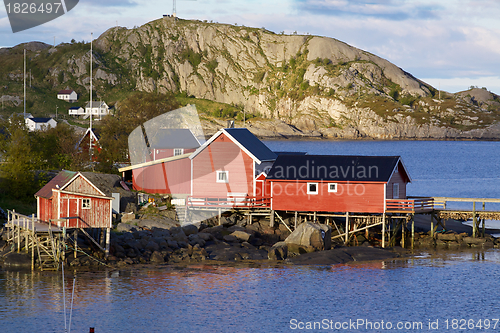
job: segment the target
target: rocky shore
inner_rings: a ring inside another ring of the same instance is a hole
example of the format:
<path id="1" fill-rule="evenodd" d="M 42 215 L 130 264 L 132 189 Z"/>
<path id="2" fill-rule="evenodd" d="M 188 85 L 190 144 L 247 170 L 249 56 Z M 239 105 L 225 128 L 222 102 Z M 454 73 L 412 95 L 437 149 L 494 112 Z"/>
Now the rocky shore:
<path id="1" fill-rule="evenodd" d="M 154 214 L 145 214 L 143 210 L 117 216 L 116 227 L 111 233 L 110 254 L 106 260 L 103 252 L 81 234 L 78 240 L 78 251 L 75 259 L 72 249 L 68 249 L 65 263 L 71 267 L 104 266 L 119 268 L 140 264 L 190 264 L 203 262 L 208 263 L 265 262 L 301 265 L 330 265 L 358 261 L 383 260 L 405 256 L 410 252 L 399 247 L 402 237 L 397 238 L 393 248 L 385 249 L 380 248 L 381 231 L 371 230 L 368 236 L 363 232 L 356 235 L 348 246 L 338 243 L 332 244 L 331 237 L 338 231 L 332 232 L 331 226 L 308 222 L 301 223 L 293 233 L 282 223 L 270 228 L 268 219 L 255 217 L 250 221 L 244 216 L 237 213 L 232 213 L 221 217 L 220 224 L 216 216 L 199 223 L 180 226 L 174 210 L 160 212 L 155 209 Z M 487 234 L 481 238 L 474 238 L 464 231 L 440 230 L 432 236 L 425 228 L 426 223 L 420 223 L 415 234 L 414 249 L 441 249 L 496 248 L 500 247 L 500 241 Z M 28 254 L 11 252 L 11 246 L 0 240 L 0 267 L 30 267 L 31 259 Z M 409 247 L 411 240 L 407 232 L 405 243 Z M 285 223 L 291 224 L 291 219 L 284 219 Z M 457 230 L 464 225 L 456 223 Z"/>

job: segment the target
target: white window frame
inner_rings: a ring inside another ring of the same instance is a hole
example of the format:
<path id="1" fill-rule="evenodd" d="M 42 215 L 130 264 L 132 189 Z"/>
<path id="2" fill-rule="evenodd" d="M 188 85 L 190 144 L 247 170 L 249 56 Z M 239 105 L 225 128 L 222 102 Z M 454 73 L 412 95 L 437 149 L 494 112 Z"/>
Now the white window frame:
<path id="1" fill-rule="evenodd" d="M 399 183 L 393 183 L 393 199 L 400 199 L 400 188 Z"/>
<path id="2" fill-rule="evenodd" d="M 336 193 L 338 188 L 338 184 L 336 183 L 328 183 L 328 192 L 332 193 Z M 332 185 L 334 185 L 334 189 L 331 188 Z"/>
<path id="3" fill-rule="evenodd" d="M 173 150 L 174 155 L 172 156 L 177 156 L 185 154 L 184 153 L 184 149 L 180 148 L 174 148 L 174 152 Z"/>
<path id="4" fill-rule="evenodd" d="M 228 183 L 229 179 L 229 172 L 227 171 L 217 171 L 216 174 L 216 182 L 219 183 Z M 221 175 L 224 174 L 225 174 L 225 179 L 221 179 Z"/>
<path id="5" fill-rule="evenodd" d="M 82 209 L 91 209 L 91 199 L 89 198 L 83 198 L 82 201 Z"/>
<path id="6" fill-rule="evenodd" d="M 307 185 L 307 194 L 313 194 L 317 195 L 319 191 L 318 192 L 319 188 L 319 184 L 316 182 L 308 182 Z M 316 187 L 316 191 L 311 191 L 310 188 L 311 185 L 315 185 Z"/>

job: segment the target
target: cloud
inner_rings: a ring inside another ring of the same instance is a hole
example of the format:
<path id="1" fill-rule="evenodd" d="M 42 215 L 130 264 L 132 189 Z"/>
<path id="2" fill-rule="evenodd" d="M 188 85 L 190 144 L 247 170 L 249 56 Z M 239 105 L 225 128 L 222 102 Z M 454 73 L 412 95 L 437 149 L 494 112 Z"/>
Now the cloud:
<path id="1" fill-rule="evenodd" d="M 80 2 L 81 5 L 84 4 L 87 6 L 98 7 L 132 7 L 140 5 L 136 2 L 131 0 L 87 0 L 84 2 Z"/>
<path id="2" fill-rule="evenodd" d="M 402 21 L 410 19 L 439 19 L 438 12 L 442 6 L 435 4 L 429 5 L 425 5 L 411 1 L 391 0 L 293 0 L 298 10 L 316 15 L 337 16 L 366 17 L 370 17 L 393 21 Z"/>

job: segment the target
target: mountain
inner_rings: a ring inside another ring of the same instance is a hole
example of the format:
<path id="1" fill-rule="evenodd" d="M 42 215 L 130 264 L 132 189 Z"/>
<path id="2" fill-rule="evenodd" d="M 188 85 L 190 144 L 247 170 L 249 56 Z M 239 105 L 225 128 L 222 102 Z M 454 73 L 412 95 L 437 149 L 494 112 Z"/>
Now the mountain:
<path id="1" fill-rule="evenodd" d="M 500 138 L 500 98 L 486 90 L 475 88 L 455 94 L 441 92 L 384 59 L 331 38 L 306 35 L 290 35 L 278 34 L 262 29 L 165 17 L 133 29 L 114 27 L 102 34 L 94 43 L 94 88 L 97 95 L 113 105 L 135 90 L 164 93 L 172 91 L 197 104 L 207 100 L 232 105 L 230 114 L 211 112 L 201 115 L 208 133 L 224 124 L 223 116 L 236 116 L 241 120 L 243 109 L 247 118 L 253 117 L 246 125 L 259 136 L 311 136 L 339 138 L 378 138 L 382 139 L 405 138 Z M 30 52 L 30 66 L 36 70 L 37 89 L 33 94 L 54 94 L 57 90 L 70 87 L 88 99 L 89 79 L 89 43 L 75 42 L 54 47 L 29 44 L 35 50 Z M 22 64 L 16 68 L 23 45 L 0 51 L 0 92 L 14 104 L 23 96 L 19 94 L 20 74 L 22 82 Z M 35 98 L 32 106 L 44 109 Z"/>

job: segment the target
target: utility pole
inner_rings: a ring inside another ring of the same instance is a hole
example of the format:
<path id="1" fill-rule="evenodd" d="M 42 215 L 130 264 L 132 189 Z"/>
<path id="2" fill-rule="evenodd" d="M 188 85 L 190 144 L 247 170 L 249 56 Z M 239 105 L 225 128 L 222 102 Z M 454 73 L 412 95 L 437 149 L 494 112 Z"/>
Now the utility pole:
<path id="1" fill-rule="evenodd" d="M 56 104 L 56 117 L 55 117 L 57 120 L 57 112 L 58 106 Z"/>
<path id="2" fill-rule="evenodd" d="M 24 117 L 24 121 L 26 118 L 26 49 L 24 49 L 24 111 L 23 115 Z"/>
<path id="3" fill-rule="evenodd" d="M 93 33 L 91 33 L 91 42 L 90 61 L 90 119 L 89 138 L 90 142 L 89 143 L 89 152 L 90 162 L 92 162 L 92 106 L 93 108 L 92 101 L 92 53 Z"/>

